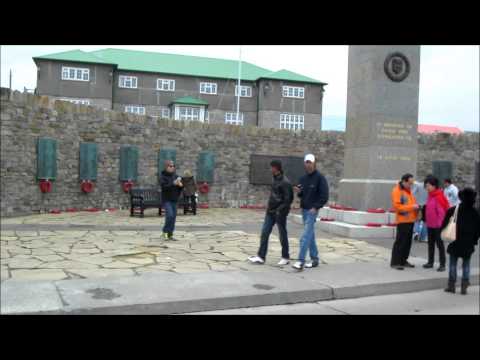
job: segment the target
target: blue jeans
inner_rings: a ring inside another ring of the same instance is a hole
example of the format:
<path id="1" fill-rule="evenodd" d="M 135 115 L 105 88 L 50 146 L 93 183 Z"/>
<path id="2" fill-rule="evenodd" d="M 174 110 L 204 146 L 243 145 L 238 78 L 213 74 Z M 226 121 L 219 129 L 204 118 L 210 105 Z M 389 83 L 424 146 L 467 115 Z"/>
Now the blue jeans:
<path id="1" fill-rule="evenodd" d="M 458 257 L 456 257 L 452 255 L 450 255 L 449 268 L 449 281 L 456 282 L 457 276 L 457 265 Z M 470 257 L 466 258 L 463 258 L 462 265 L 462 280 L 467 281 L 469 280 L 470 270 Z"/>
<path id="2" fill-rule="evenodd" d="M 308 249 L 312 261 L 319 261 L 318 251 L 315 239 L 315 235 L 314 228 L 316 220 L 318 213 L 318 211 L 312 214 L 309 210 L 302 209 L 302 214 L 304 227 L 304 231 L 300 241 L 300 250 L 298 259 L 303 265 L 305 262 L 305 258 Z"/>
<path id="3" fill-rule="evenodd" d="M 167 201 L 163 203 L 163 205 L 165 209 L 165 223 L 163 228 L 163 232 L 166 233 L 173 234 L 174 231 L 177 212 L 177 203 L 175 202 Z"/>
<path id="4" fill-rule="evenodd" d="M 257 255 L 265 261 L 267 253 L 268 247 L 268 241 L 274 225 L 277 224 L 282 250 L 282 258 L 289 259 L 289 251 L 288 236 L 286 228 L 287 218 L 287 214 L 282 214 L 278 215 L 267 213 L 265 217 L 264 224 L 262 229 L 261 236 L 260 247 Z"/>
<path id="5" fill-rule="evenodd" d="M 420 234 L 419 235 L 419 240 L 422 241 L 426 241 L 427 239 L 427 227 L 424 221 L 416 221 L 414 227 L 414 233 Z"/>

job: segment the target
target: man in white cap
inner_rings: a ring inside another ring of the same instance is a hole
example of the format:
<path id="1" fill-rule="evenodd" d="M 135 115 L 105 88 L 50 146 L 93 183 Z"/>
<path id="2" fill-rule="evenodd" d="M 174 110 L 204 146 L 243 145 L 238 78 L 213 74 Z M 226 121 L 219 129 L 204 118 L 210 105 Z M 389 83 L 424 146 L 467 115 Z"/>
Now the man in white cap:
<path id="1" fill-rule="evenodd" d="M 325 178 L 316 168 L 315 158 L 313 154 L 307 154 L 304 159 L 304 163 L 306 174 L 300 178 L 298 185 L 293 188 L 301 200 L 301 204 L 304 229 L 300 242 L 300 248 L 298 260 L 293 266 L 295 270 L 302 271 L 304 267 L 310 268 L 319 266 L 319 258 L 318 251 L 315 239 L 315 233 L 314 228 L 319 209 L 323 207 L 328 202 L 329 192 L 328 184 Z M 308 250 L 312 261 L 309 263 L 305 263 L 305 257 Z"/>

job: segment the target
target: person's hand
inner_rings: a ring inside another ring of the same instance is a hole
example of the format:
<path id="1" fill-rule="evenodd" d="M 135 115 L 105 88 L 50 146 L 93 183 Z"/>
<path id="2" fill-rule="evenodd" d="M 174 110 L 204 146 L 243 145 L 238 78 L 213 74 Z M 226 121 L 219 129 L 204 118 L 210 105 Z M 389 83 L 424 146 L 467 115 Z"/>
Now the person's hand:
<path id="1" fill-rule="evenodd" d="M 177 186 L 182 187 L 183 187 L 183 183 L 180 181 L 178 181 Z"/>
<path id="2" fill-rule="evenodd" d="M 315 208 L 311 208 L 309 211 L 310 213 L 315 214 L 317 213 L 317 209 Z"/>
<path id="3" fill-rule="evenodd" d="M 300 187 L 298 186 L 293 186 L 293 189 L 295 193 L 297 193 L 301 191 Z"/>
<path id="4" fill-rule="evenodd" d="M 418 210 L 419 209 L 419 205 L 418 204 L 414 204 L 413 207 L 414 210 Z"/>

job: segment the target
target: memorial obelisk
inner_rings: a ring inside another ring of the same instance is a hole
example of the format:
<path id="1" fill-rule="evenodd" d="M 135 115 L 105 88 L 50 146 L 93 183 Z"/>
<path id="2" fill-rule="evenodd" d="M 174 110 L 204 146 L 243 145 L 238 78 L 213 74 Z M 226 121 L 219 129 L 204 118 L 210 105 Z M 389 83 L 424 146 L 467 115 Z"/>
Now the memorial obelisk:
<path id="1" fill-rule="evenodd" d="M 389 209 L 391 205 L 390 195 L 393 187 L 403 174 L 408 173 L 416 175 L 417 161 L 417 139 L 420 63 L 420 46 L 401 45 L 397 46 L 367 46 L 349 46 L 348 64 L 347 117 L 345 142 L 344 173 L 339 188 L 339 204 L 363 210 L 371 208 L 380 208 Z"/>

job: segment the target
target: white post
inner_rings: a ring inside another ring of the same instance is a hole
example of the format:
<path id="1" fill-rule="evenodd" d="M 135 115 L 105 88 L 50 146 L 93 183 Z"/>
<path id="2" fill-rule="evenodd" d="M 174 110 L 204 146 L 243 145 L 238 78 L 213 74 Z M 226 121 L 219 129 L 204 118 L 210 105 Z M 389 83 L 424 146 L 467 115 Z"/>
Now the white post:
<path id="1" fill-rule="evenodd" d="M 237 95 L 237 123 L 239 119 L 239 113 L 240 99 L 241 87 L 240 89 L 241 83 L 241 45 L 240 47 L 239 66 L 238 78 Z"/>

